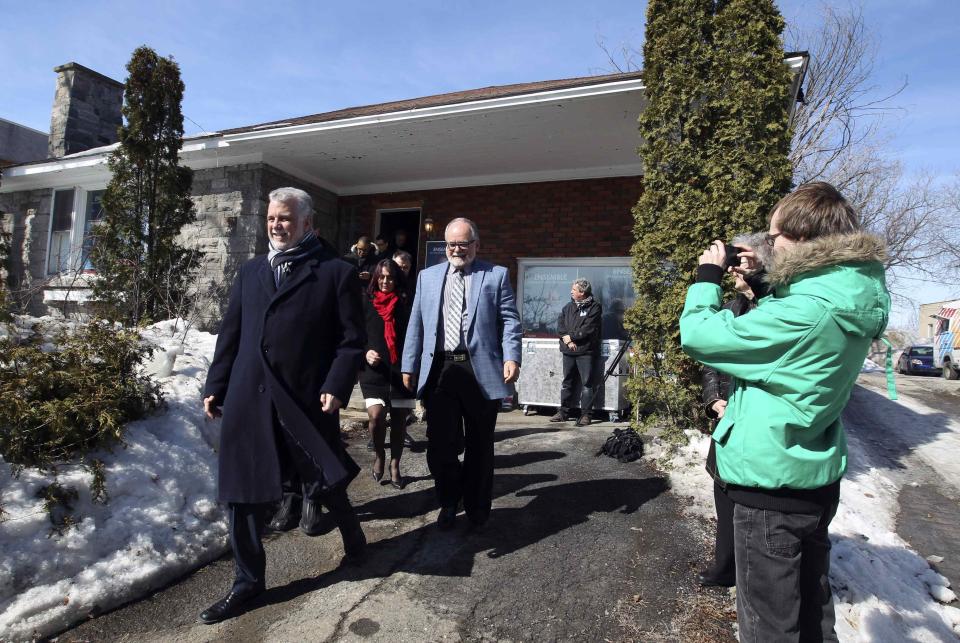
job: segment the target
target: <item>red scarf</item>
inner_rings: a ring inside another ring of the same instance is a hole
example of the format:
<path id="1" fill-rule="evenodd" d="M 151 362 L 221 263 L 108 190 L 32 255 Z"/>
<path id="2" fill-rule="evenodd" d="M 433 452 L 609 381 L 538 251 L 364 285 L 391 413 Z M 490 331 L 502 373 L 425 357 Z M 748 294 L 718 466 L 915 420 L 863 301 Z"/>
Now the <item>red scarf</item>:
<path id="1" fill-rule="evenodd" d="M 395 365 L 398 361 L 397 343 L 396 322 L 394 315 L 395 309 L 399 301 L 396 291 L 388 293 L 378 290 L 374 294 L 372 304 L 382 319 L 384 326 L 384 336 L 389 350 L 391 363 Z"/>

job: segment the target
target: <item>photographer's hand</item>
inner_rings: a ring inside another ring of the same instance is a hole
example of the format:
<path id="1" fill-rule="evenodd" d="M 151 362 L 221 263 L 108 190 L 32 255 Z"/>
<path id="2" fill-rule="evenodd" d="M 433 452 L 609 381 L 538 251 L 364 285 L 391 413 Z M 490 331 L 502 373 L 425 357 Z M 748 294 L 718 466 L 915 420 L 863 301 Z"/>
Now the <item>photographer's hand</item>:
<path id="1" fill-rule="evenodd" d="M 729 272 L 738 274 L 744 276 L 749 276 L 756 272 L 760 267 L 760 263 L 752 247 L 744 244 L 736 244 L 742 250 L 739 254 L 740 266 L 732 266 L 728 268 Z"/>
<path id="2" fill-rule="evenodd" d="M 701 254 L 699 261 L 699 265 L 712 264 L 722 268 L 725 263 L 726 253 L 724 241 L 716 240 Z"/>

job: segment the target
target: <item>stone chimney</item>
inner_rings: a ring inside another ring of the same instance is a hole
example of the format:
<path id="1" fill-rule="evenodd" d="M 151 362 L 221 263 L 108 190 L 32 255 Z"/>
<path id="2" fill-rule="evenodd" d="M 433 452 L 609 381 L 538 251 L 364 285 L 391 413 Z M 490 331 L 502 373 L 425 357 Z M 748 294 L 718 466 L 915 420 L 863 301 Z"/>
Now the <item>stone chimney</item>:
<path id="1" fill-rule="evenodd" d="M 124 85 L 119 82 L 74 62 L 70 62 L 53 69 L 58 74 L 56 91 L 52 111 L 48 150 L 50 157 L 59 157 L 114 143 L 118 140 L 117 128 L 122 124 L 121 110 L 123 98 Z"/>

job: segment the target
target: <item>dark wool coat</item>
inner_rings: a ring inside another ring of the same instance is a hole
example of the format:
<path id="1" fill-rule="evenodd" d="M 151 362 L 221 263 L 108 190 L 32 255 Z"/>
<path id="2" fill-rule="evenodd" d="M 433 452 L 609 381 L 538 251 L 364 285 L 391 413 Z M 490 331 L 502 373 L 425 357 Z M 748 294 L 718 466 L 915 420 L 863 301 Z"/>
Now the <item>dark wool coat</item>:
<path id="1" fill-rule="evenodd" d="M 220 502 L 251 503 L 270 502 L 281 498 L 282 460 L 289 460 L 313 497 L 326 488 L 348 484 L 359 470 L 339 441 L 339 413 L 323 414 L 320 393 L 331 393 L 346 404 L 356 380 L 366 342 L 355 269 L 326 249 L 299 263 L 277 290 L 266 256 L 259 256 L 242 265 L 232 289 L 205 387 L 204 398 L 213 395 L 223 411 L 219 457 L 219 498 Z"/>
<path id="2" fill-rule="evenodd" d="M 398 361 L 391 364 L 388 347 L 384 335 L 384 322 L 374 306 L 370 297 L 365 295 L 363 299 L 364 315 L 366 324 L 367 344 L 363 354 L 368 350 L 375 350 L 381 355 L 381 362 L 375 367 L 370 366 L 364 359 L 359 381 L 364 398 L 379 398 L 388 401 L 392 399 L 412 398 L 413 394 L 403 386 L 400 366 L 404 340 L 408 324 L 411 303 L 404 293 L 396 306 L 394 314 L 396 324 Z"/>

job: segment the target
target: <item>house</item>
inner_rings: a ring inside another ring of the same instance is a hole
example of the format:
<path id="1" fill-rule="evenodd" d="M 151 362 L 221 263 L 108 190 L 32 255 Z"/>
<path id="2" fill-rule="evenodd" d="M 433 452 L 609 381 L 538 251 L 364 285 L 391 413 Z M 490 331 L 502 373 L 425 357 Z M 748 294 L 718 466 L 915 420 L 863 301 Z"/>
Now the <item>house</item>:
<path id="1" fill-rule="evenodd" d="M 47 134 L 19 124 L 0 118 L 0 168 L 12 165 L 46 158 L 47 154 L 48 140 Z"/>
<path id="2" fill-rule="evenodd" d="M 479 223 L 483 257 L 509 267 L 515 280 L 518 257 L 627 257 L 633 239 L 631 210 L 643 189 L 637 118 L 645 103 L 640 71 L 492 87 L 353 108 L 231 129 L 184 138 L 181 161 L 195 171 L 193 186 L 197 222 L 184 231 L 184 238 L 205 252 L 201 290 L 220 293 L 243 261 L 267 249 L 264 220 L 269 190 L 284 185 L 298 186 L 314 196 L 315 228 L 344 251 L 360 234 L 407 232 L 414 249 L 421 250 L 428 234 L 440 239 L 445 223 L 457 216 L 469 216 Z M 90 225 L 99 217 L 99 198 L 110 177 L 106 163 L 114 141 L 122 85 L 76 63 L 56 67 L 58 78 L 50 140 L 51 159 L 6 168 L 0 188 L 0 211 L 13 239 L 10 281 L 26 297 L 25 305 L 35 313 L 81 309 L 86 298 Z M 799 91 L 807 54 L 789 54 L 785 61 L 795 73 L 794 95 Z M 222 296 L 209 301 L 203 319 L 209 327 L 219 318 Z M 69 120 L 76 113 L 84 116 L 82 123 Z"/>
<path id="3" fill-rule="evenodd" d="M 945 309 L 955 309 L 960 308 L 960 300 L 946 300 L 919 305 L 918 324 L 918 330 L 917 335 L 921 343 L 932 343 L 938 331 L 940 317 L 938 315 Z"/>

